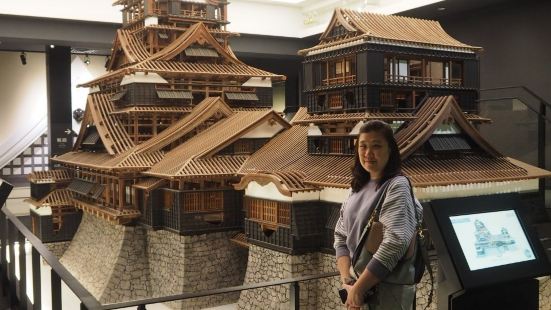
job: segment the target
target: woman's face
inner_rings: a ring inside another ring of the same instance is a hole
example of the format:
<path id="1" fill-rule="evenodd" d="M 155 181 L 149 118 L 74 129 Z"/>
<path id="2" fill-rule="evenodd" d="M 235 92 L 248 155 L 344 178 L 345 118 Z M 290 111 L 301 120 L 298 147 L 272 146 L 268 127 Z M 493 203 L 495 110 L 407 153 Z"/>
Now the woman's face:
<path id="1" fill-rule="evenodd" d="M 362 133 L 359 135 L 358 146 L 358 153 L 361 165 L 365 170 L 369 172 L 371 178 L 376 180 L 382 178 L 382 173 L 389 159 L 390 152 L 388 143 L 380 132 L 374 131 L 366 133 Z"/>

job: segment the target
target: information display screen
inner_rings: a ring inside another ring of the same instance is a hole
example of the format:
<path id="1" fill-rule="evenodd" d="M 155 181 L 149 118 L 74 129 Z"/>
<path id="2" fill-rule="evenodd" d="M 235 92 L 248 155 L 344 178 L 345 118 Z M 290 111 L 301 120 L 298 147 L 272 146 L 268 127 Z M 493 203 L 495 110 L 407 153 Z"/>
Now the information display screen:
<path id="1" fill-rule="evenodd" d="M 448 279 L 455 283 L 453 287 L 466 289 L 491 285 L 547 275 L 551 273 L 551 266 L 548 261 L 543 247 L 533 227 L 528 226 L 525 219 L 521 216 L 524 205 L 518 193 L 499 194 L 434 200 L 424 206 L 424 217 L 439 257 L 441 269 Z"/>
<path id="2" fill-rule="evenodd" d="M 536 259 L 535 258 L 534 252 L 520 223 L 517 213 L 513 210 L 500 211 L 461 215 L 449 217 L 463 253 L 471 271 L 505 265 Z"/>

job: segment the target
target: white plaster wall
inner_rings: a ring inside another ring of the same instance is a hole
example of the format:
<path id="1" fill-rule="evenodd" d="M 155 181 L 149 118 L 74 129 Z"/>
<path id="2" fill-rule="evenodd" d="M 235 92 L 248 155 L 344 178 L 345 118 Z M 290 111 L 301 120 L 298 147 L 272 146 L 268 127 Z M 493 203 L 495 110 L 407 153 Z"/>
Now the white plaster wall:
<path id="1" fill-rule="evenodd" d="M 47 130 L 47 94 L 45 53 L 26 53 L 27 65 L 22 65 L 20 59 L 20 52 L 0 52 L 0 66 L 2 70 L 0 76 L 0 167 L 14 159 Z M 72 110 L 78 108 L 85 109 L 88 88 L 75 88 L 78 84 L 86 82 L 105 73 L 104 65 L 106 60 L 105 56 L 89 56 L 91 61 L 90 66 L 83 63 L 85 55 L 73 55 L 71 64 L 72 102 Z M 73 121 L 73 131 L 78 132 L 81 125 Z"/>
<path id="2" fill-rule="evenodd" d="M 283 129 L 283 126 L 279 123 L 270 124 L 269 121 L 266 121 L 244 135 L 243 134 L 242 138 L 270 138 L 272 137 Z"/>
<path id="3" fill-rule="evenodd" d="M 78 108 L 85 110 L 87 98 L 89 92 L 89 88 L 76 87 L 77 85 L 85 83 L 106 73 L 105 66 L 106 60 L 106 56 L 89 56 L 90 64 L 88 65 L 84 64 L 85 55 L 73 55 L 71 59 L 71 85 L 72 111 Z M 80 131 L 80 124 L 73 119 L 72 122 L 72 129 L 77 133 Z"/>
<path id="4" fill-rule="evenodd" d="M 113 0 L 96 0 L 92 1 L 86 0 L 35 0 L 13 1 L 4 0 L 0 2 L 0 14 L 6 14 L 66 19 L 94 21 L 116 23 L 120 23 L 122 19 L 120 11 L 121 6 L 113 6 Z"/>
<path id="5" fill-rule="evenodd" d="M 0 52 L 0 66 L 2 74 L 0 74 L 0 168 L 16 157 L 46 131 L 47 118 L 46 101 L 46 75 L 44 54 L 38 53 L 26 53 L 27 65 L 21 65 L 20 52 Z"/>

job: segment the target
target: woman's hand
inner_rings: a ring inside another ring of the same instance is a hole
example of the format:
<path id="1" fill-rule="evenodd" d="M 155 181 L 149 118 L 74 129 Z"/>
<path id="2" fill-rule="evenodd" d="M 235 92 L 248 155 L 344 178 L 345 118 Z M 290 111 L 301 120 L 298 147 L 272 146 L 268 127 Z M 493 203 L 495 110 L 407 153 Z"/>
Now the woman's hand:
<path id="1" fill-rule="evenodd" d="M 345 305 L 348 309 L 360 309 L 362 304 L 364 303 L 363 297 L 363 293 L 359 291 L 357 285 L 351 285 L 343 284 L 343 288 L 345 288 L 346 289 L 348 293 L 347 298 Z"/>

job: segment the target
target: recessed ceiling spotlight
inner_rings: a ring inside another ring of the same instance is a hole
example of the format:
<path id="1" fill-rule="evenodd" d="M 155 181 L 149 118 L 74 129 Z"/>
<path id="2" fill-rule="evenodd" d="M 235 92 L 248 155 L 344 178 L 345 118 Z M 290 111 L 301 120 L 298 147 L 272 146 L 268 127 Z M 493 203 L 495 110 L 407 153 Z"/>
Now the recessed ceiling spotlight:
<path id="1" fill-rule="evenodd" d="M 50 48 L 54 49 L 52 48 L 55 48 L 55 45 L 51 44 L 50 47 Z"/>
<path id="2" fill-rule="evenodd" d="M 439 7 L 438 6 L 437 11 L 444 11 L 447 9 L 444 7 Z"/>
<path id="3" fill-rule="evenodd" d="M 85 54 L 84 60 L 83 62 L 87 65 L 88 65 L 92 62 L 91 61 L 88 54 Z"/>

